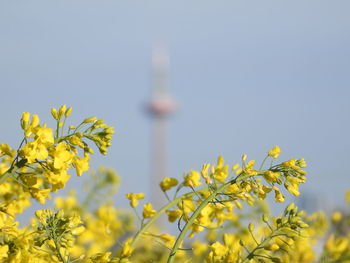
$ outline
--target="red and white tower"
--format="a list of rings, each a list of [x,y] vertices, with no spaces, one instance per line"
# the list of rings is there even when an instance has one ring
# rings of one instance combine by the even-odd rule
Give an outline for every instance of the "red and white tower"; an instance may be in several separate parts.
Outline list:
[[[152,54],[152,93],[150,102],[148,104],[148,111],[151,115],[153,119],[152,146],[152,154],[151,195],[151,199],[156,208],[159,209],[164,203],[164,196],[159,187],[159,183],[163,178],[168,176],[167,165],[167,149],[166,145],[167,137],[167,120],[170,115],[176,111],[176,103],[170,96],[168,92],[168,78],[169,58],[167,50],[163,47],[155,47]]]

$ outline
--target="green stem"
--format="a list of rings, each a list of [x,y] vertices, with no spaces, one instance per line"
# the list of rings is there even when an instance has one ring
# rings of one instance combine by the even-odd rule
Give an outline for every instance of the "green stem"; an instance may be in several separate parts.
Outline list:
[[[56,141],[59,137],[59,125],[60,119],[57,120],[56,129],[56,139],[55,137]]]
[[[256,255],[254,253],[258,250],[263,248],[267,246],[271,240],[273,238],[281,235],[280,228],[273,230],[269,236],[267,237],[251,251],[247,256],[242,262],[242,263],[246,263],[251,261],[250,260]]]
[[[186,234],[193,224],[195,220],[199,214],[208,204],[210,202],[216,197],[218,193],[223,192],[228,186],[238,182],[238,179],[243,180],[249,176],[250,175],[238,175],[236,178],[222,185],[213,192],[204,200],[202,202],[193,213],[186,223],[182,230],[180,234],[177,238],[175,243],[172,249],[171,250],[167,263],[171,263],[174,262],[175,257],[176,253],[180,246]]]
[[[53,239],[57,253],[57,255],[61,262],[62,261],[64,263],[68,263],[63,257],[60,251],[60,247],[56,239],[55,237],[54,240]]]
[[[2,175],[0,177],[0,185],[5,182],[8,178],[12,176],[14,177],[17,170],[21,168],[25,165],[27,161],[26,159],[22,159],[15,164]]]
[[[176,198],[172,201],[170,202],[166,205],[161,208],[154,217],[150,218],[147,223],[143,225],[143,226],[137,233],[132,241],[130,245],[133,246],[137,243],[140,238],[147,230],[152,224],[154,222],[164,213],[165,213],[165,211],[179,203],[184,199],[188,197],[193,195],[194,193],[192,192]]]
[[[261,170],[262,169],[264,164],[269,156],[268,154],[264,159],[260,166],[259,170]]]
[[[64,117],[64,119],[61,129],[61,134],[63,137],[64,127],[66,122],[66,118],[68,117]]]

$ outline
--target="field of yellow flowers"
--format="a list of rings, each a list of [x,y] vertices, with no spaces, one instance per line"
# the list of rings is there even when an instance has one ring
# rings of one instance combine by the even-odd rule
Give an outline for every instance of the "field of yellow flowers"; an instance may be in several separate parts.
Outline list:
[[[37,210],[27,226],[19,227],[16,217],[35,202],[43,204],[50,198],[50,194],[64,188],[73,174],[80,176],[89,170],[90,159],[96,148],[102,154],[107,154],[115,129],[96,117],[87,118],[76,125],[66,123],[73,110],[64,105],[58,109],[52,108],[51,113],[56,122],[56,127],[50,128],[36,116],[24,111],[20,122],[23,134],[16,149],[5,143],[0,144],[0,262],[13,263],[42,263],[46,262],[79,263],[147,263],[151,262],[238,263],[256,262],[265,263],[350,262],[350,217],[348,212],[334,212],[329,218],[322,212],[311,214],[300,211],[294,203],[288,204],[282,214],[274,217],[269,214],[268,204],[265,200],[268,195],[273,195],[275,202],[284,202],[286,195],[299,196],[299,185],[305,182],[307,177],[306,162],[303,158],[279,161],[280,149],[277,145],[268,151],[261,165],[244,154],[238,164],[226,164],[221,155],[214,164],[204,164],[199,170],[191,170],[180,180],[173,178],[164,178],[159,184],[168,204],[156,211],[151,203],[143,203],[144,193],[130,193],[125,196],[130,202],[130,211],[115,208],[111,203],[120,179],[111,169],[101,168],[90,176],[86,200],[78,200],[73,191],[67,196],[56,196],[52,209]],[[174,227],[159,227],[159,221],[163,216],[178,229],[176,236],[164,231]],[[350,204],[350,191],[346,196],[346,201]]]

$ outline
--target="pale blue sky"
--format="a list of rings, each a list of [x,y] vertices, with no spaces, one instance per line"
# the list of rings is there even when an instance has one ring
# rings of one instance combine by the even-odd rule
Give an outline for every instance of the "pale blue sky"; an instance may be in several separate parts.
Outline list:
[[[144,104],[150,96],[150,67],[152,44],[160,40],[168,45],[170,56],[170,91],[180,104],[179,112],[169,122],[169,151],[171,175],[177,177],[191,168],[200,168],[203,163],[216,161],[216,156],[221,154],[231,163],[237,162],[243,152],[261,161],[267,149],[277,144],[281,146],[283,153],[282,158],[305,157],[309,164],[309,180],[301,191],[321,195],[332,203],[343,201],[343,191],[349,187],[350,129],[349,119],[350,107],[350,28],[350,1],[301,0],[285,1],[236,1],[232,0],[214,1],[201,0],[155,1],[92,1],[82,0],[58,1],[0,0],[0,83],[1,141],[17,146],[21,133],[18,119],[23,111],[40,114],[41,119],[49,119],[50,107],[65,104],[73,107],[73,119],[78,120],[91,115],[96,115],[117,127],[113,145],[107,157],[93,157],[93,167],[102,164],[115,168],[123,178],[121,193],[142,191],[153,182],[149,182],[150,162],[150,122],[143,112]]]

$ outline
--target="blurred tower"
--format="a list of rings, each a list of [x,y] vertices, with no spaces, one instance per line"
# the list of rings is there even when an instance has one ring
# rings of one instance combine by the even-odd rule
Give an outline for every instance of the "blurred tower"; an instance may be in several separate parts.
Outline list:
[[[167,149],[166,145],[167,133],[167,119],[170,114],[175,112],[176,108],[176,103],[170,96],[168,93],[168,76],[169,58],[167,50],[163,47],[158,47],[153,48],[152,57],[152,93],[150,103],[149,101],[147,110],[151,115],[153,119],[152,144],[152,156],[151,193],[151,200],[156,208],[160,208],[164,202],[164,196],[159,187],[159,183],[163,178],[168,176],[167,172]]]

